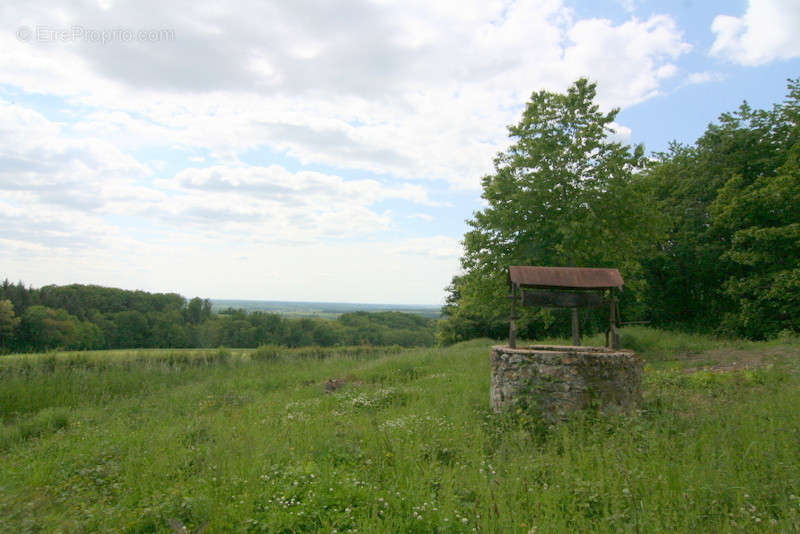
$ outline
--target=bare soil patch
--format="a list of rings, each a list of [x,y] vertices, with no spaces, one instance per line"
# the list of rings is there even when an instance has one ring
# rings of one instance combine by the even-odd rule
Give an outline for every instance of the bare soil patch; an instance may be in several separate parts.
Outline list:
[[[324,389],[326,393],[332,393],[348,385],[359,385],[364,383],[353,375],[348,375],[340,378],[332,378],[327,380],[324,384]]]
[[[739,371],[758,368],[790,360],[800,360],[800,352],[797,348],[780,346],[772,348],[746,349],[719,349],[698,353],[685,354],[680,360],[684,363],[683,373],[694,373],[700,371],[707,371],[723,373]],[[694,361],[697,365],[691,365]]]

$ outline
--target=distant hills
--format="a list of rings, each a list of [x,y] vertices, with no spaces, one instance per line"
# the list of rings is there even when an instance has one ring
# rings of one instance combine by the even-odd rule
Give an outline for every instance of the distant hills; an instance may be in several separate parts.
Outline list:
[[[375,312],[388,311],[397,311],[416,314],[428,318],[439,319],[441,307],[434,305],[369,304],[355,303],[315,302],[275,301],[247,300],[210,299],[213,311],[218,313],[230,308],[244,310],[249,312],[260,311],[279,314],[294,317],[317,317],[333,319],[344,313],[359,311]]]
[[[81,284],[49,285],[37,289],[20,282],[13,284],[6,279],[0,285],[0,355],[12,352],[41,352],[54,349],[67,350],[89,350],[143,348],[255,348],[261,345],[280,345],[286,347],[364,345],[432,346],[435,342],[435,331],[439,308],[435,306],[233,300],[188,299],[176,293],[165,294]]]

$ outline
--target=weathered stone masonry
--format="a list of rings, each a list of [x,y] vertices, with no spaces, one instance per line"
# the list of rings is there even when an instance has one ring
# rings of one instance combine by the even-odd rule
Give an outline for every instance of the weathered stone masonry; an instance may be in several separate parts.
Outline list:
[[[631,413],[641,406],[641,386],[643,363],[633,352],[596,347],[539,345],[513,349],[506,346],[493,346],[491,361],[491,406],[497,412],[522,402],[529,406],[538,407],[544,417],[551,421],[563,420],[570,412],[595,406],[606,413]]]

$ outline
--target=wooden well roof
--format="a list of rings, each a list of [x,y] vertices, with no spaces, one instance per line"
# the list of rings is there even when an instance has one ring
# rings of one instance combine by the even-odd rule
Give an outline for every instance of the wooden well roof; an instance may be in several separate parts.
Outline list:
[[[567,289],[595,289],[618,288],[623,286],[624,282],[618,270],[614,268],[551,267],[536,266],[509,266],[509,278],[511,282],[523,287],[545,287]]]

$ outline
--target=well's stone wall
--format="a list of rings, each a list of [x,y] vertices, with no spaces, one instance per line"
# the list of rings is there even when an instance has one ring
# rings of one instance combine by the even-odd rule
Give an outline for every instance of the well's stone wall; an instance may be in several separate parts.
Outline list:
[[[563,420],[570,412],[595,406],[607,413],[631,413],[641,406],[641,384],[644,362],[632,352],[595,347],[539,345],[513,349],[506,346],[493,346],[491,361],[491,405],[496,412],[521,403],[538,409],[545,418],[550,421]]]

